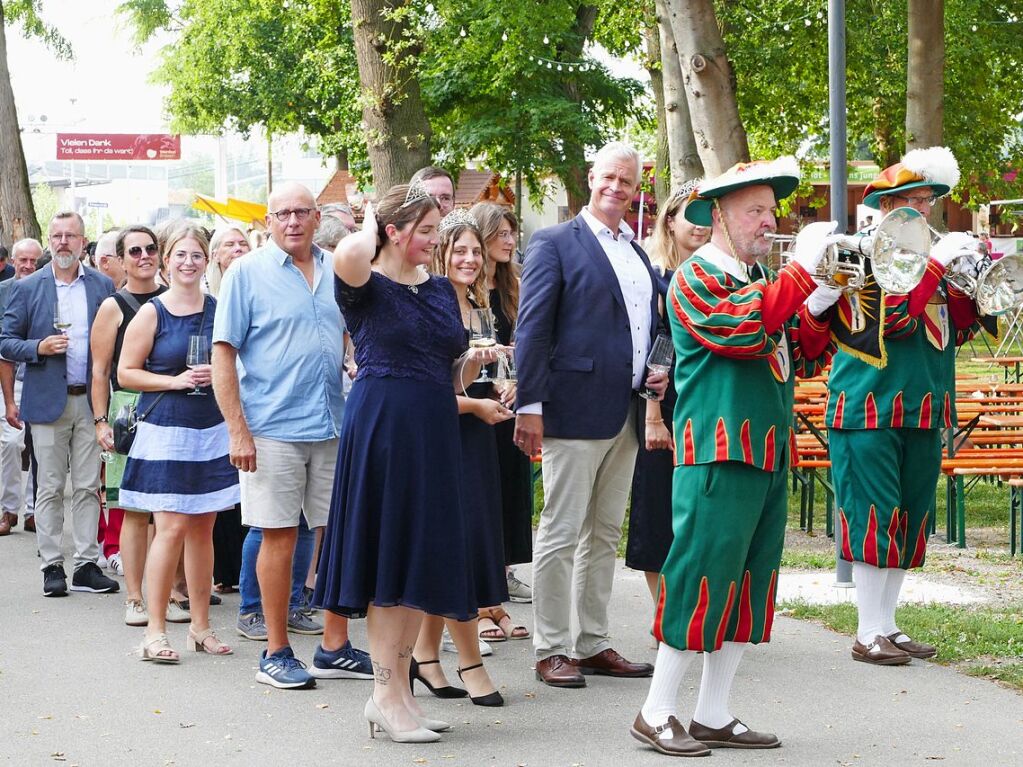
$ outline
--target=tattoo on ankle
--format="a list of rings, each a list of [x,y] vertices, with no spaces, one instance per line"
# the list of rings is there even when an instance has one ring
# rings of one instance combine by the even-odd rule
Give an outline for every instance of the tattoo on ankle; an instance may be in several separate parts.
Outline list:
[[[375,661],[373,661],[373,665],[375,673],[375,681],[383,686],[388,684],[392,674],[392,670],[386,667],[384,667]]]
[[[410,645],[405,648],[399,649],[398,655],[399,659],[403,659],[412,658],[414,646]]]

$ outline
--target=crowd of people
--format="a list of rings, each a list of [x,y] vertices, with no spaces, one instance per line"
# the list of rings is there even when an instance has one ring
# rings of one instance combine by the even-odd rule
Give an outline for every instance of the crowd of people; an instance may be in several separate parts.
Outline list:
[[[829,408],[844,557],[854,561],[861,615],[853,659],[888,666],[935,654],[897,629],[894,611],[905,570],[924,561],[925,490],[933,494],[939,427],[949,421],[950,351],[976,329],[976,307],[941,278],[970,248],[965,236],[950,235],[933,248],[926,276],[908,296],[884,295],[877,328],[895,365],[871,367],[834,337],[849,315],[849,297],[817,271],[835,238],[835,223],[809,224],[796,237],[791,261],[775,274],[764,266],[778,205],[800,180],[792,158],[736,165],[717,178],[683,185],[662,204],[646,251],[625,219],[641,181],[639,155],[628,145],[613,142],[598,150],[589,173],[590,200],[574,219],[533,233],[523,258],[516,247],[519,222],[508,208],[489,202],[454,210],[454,183],[442,168],[426,168],[366,206],[360,226],[344,204],[318,207],[310,190],[297,183],[280,184],[269,195],[265,242],[252,249],[248,233],[227,223],[211,233],[188,221],[129,226],[100,236],[87,266],[84,221],[73,211],[58,212],[48,224],[48,242],[17,241],[0,292],[0,377],[6,410],[0,453],[0,536],[19,526],[36,534],[45,597],[68,595],[62,536],[68,479],[74,556],[70,590],[99,593],[124,591],[124,623],[142,628],[137,654],[152,664],[182,662],[166,623],[188,623],[187,648],[220,657],[237,651],[210,626],[209,609],[225,592],[240,591],[237,635],[264,643],[256,680],[281,689],[309,688],[322,678],[373,680],[364,712],[371,737],[382,731],[394,742],[436,742],[452,725],[429,716],[412,693],[416,681],[438,698],[465,698],[487,708],[505,704],[484,663],[492,642],[533,638],[536,679],[554,688],[584,688],[590,675],[653,679],[630,734],[662,754],[702,757],[715,747],[774,748],[779,737],[751,729],[732,714],[728,693],[746,645],[769,641],[785,525],[794,375],[819,375],[834,359]],[[626,564],[646,574],[657,665],[627,659],[614,648],[609,610],[617,549],[631,502]],[[910,155],[867,188],[882,211],[905,205],[924,211],[957,182],[932,154],[923,168]],[[689,727],[677,718],[681,677],[696,654],[703,653],[703,677]],[[677,358],[669,373],[647,359],[661,335],[670,338]],[[532,460],[541,464],[544,500],[533,541]],[[321,636],[310,662],[297,658],[288,640],[291,633]],[[508,601],[533,602],[533,634],[501,606]],[[351,645],[348,621],[366,618],[367,651]],[[457,653],[459,686],[446,677],[439,660],[444,649]],[[532,588],[517,577],[513,566],[533,562]],[[863,456],[889,456],[882,473]]]

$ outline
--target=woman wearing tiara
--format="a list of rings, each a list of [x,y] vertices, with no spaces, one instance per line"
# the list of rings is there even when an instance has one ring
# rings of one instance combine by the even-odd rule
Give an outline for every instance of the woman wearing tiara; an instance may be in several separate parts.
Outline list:
[[[466,338],[455,293],[447,278],[427,275],[420,267],[431,263],[440,219],[437,204],[420,185],[392,187],[373,211],[367,207],[363,230],[342,240],[334,254],[343,314],[355,345],[358,370],[343,421],[333,499],[322,551],[314,602],[325,609],[325,633],[333,633],[338,617],[365,618],[374,672],[374,690],[364,709],[371,736],[381,729],[395,742],[429,742],[439,740],[448,723],[425,718],[409,687],[409,674],[413,649],[424,612],[466,622],[474,618],[477,610],[467,539],[465,512],[459,500],[461,474],[458,416],[455,394],[479,374],[480,364],[494,360],[493,350],[466,350]]]

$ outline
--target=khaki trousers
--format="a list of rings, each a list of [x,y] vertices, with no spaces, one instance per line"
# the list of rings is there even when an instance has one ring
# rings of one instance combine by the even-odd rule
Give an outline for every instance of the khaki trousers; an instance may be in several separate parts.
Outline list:
[[[42,569],[50,565],[63,562],[62,537],[64,522],[64,492],[69,470],[73,492],[71,507],[76,569],[88,562],[96,562],[99,552],[97,537],[100,508],[98,494],[100,483],[100,449],[95,437],[92,411],[86,395],[69,395],[64,411],[54,423],[31,423],[33,450],[38,468],[35,514],[38,546]]]
[[[608,605],[611,594],[617,549],[632,481],[638,445],[635,424],[635,408],[630,407],[626,422],[618,435],[611,439],[591,440],[544,438],[542,468],[544,488],[544,505],[535,542],[533,567],[534,649],[538,661],[557,654],[586,658],[610,648]],[[575,612],[575,636],[571,640],[573,608]]]
[[[0,510],[18,515],[22,514],[25,495],[22,467],[22,454],[25,444],[25,428],[15,429],[3,417],[0,421],[0,488]],[[22,386],[22,381],[14,380],[14,401],[20,405]],[[5,405],[2,395],[0,392],[0,405]]]

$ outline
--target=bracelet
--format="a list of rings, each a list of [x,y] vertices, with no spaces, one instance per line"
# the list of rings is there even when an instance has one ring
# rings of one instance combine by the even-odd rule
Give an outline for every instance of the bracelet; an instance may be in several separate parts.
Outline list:
[[[97,425],[102,422],[103,423],[108,423],[108,417],[104,415],[93,419],[95,420],[94,421],[94,425]]]
[[[663,418],[655,419],[646,418],[645,421],[648,424],[662,424],[664,423]]]

